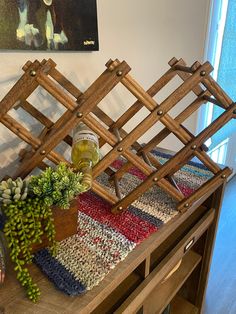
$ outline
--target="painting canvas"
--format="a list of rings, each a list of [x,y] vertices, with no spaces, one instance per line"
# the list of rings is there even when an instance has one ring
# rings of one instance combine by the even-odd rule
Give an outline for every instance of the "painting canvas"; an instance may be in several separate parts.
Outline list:
[[[65,50],[76,50],[89,51],[98,50],[97,8],[96,4],[96,0],[0,0],[0,49],[40,50],[48,50],[52,51]]]

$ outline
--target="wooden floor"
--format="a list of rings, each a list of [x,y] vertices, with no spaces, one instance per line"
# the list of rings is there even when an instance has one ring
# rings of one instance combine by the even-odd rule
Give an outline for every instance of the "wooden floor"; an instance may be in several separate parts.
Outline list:
[[[227,184],[218,229],[211,269],[207,291],[206,301],[204,314],[236,314],[236,176]]]

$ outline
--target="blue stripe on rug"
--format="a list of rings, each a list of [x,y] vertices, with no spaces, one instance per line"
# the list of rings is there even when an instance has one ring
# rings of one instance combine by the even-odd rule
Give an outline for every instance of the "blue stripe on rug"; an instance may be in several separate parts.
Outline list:
[[[128,210],[133,214],[146,221],[152,224],[156,227],[161,227],[159,226],[163,225],[163,221],[157,218],[152,215],[145,212],[131,205],[130,205]]]
[[[34,258],[33,260],[48,277],[54,284],[56,288],[65,293],[72,296],[74,295],[78,295],[83,293],[86,292],[86,288],[84,286],[80,281],[75,279],[74,275],[69,272],[64,266],[53,257],[51,255],[47,249],[42,249],[34,254]]]

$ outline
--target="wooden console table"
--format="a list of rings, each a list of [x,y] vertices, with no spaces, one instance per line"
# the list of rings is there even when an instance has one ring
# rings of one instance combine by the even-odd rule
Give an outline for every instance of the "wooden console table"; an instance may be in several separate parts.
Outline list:
[[[171,313],[201,313],[203,305],[213,247],[224,188],[223,183],[214,189],[209,189],[207,193],[187,211],[179,214],[161,228],[158,232],[153,234],[133,251],[96,287],[84,294],[76,297],[70,297],[58,291],[54,287],[36,266],[32,265],[31,272],[42,293],[40,301],[35,305],[25,297],[23,289],[17,282],[13,269],[8,271],[4,286],[0,288],[0,307],[5,314],[29,313],[45,313],[49,314],[58,313],[70,314],[97,313],[125,313],[129,314],[134,313],[162,313],[166,306],[171,302]],[[182,258],[181,264],[177,271],[165,281],[162,281],[170,271]]]
[[[62,313],[66,314],[87,313],[161,313],[170,302],[172,313],[196,313],[202,310],[212,251],[225,181],[231,173],[229,168],[222,169],[210,159],[206,152],[205,142],[231,119],[236,118],[236,104],[211,77],[212,66],[207,62],[203,64],[196,62],[190,67],[181,59],[172,58],[169,63],[170,68],[146,91],[129,73],[131,69],[125,61],[109,60],[103,73],[83,92],[58,71],[54,60],[28,61],[23,67],[24,73],[0,103],[0,122],[29,146],[19,153],[21,164],[14,176],[24,178],[35,168],[46,169],[48,160],[56,165],[62,162],[71,163],[55,149],[63,142],[69,149],[72,144],[71,131],[78,123],[83,122],[99,136],[99,147],[109,144],[110,150],[93,169],[93,191],[105,200],[112,204],[112,212],[118,214],[123,211],[140,196],[151,187],[157,185],[176,201],[179,213],[156,233],[143,242],[95,288],[83,295],[75,297],[69,297],[56,290],[34,264],[30,270],[42,293],[41,299],[36,305],[27,300],[22,289],[16,281],[14,271],[10,269],[4,285],[0,290],[0,305],[7,314],[14,313]],[[197,157],[212,173],[212,177],[187,198],[179,189],[171,176],[190,161],[193,157]],[[135,102],[115,121],[98,105],[118,84],[122,84],[135,98]],[[224,109],[222,114],[196,136],[182,124],[207,101]],[[58,104],[64,105],[65,110],[55,122],[51,120],[39,109],[29,102],[29,98],[39,86],[53,97],[51,112],[55,112]],[[183,143],[184,147],[164,164],[159,163],[151,153],[170,133]],[[122,197],[119,187],[119,180],[133,165],[146,175],[146,179],[126,195]],[[20,107],[42,126],[40,134],[36,135],[24,126],[24,117],[17,116],[17,120],[11,114],[11,109]],[[180,85],[164,100],[159,105],[153,97],[177,76],[181,81]],[[194,97],[191,103],[174,118],[169,113],[190,93]],[[125,126],[141,108],[148,112],[141,123],[136,120],[136,126],[127,133]],[[140,136],[149,131],[156,123],[165,127],[151,137],[144,146],[139,144]],[[113,191],[108,190],[96,178],[105,173],[108,174],[115,187]],[[110,167],[118,157],[123,157],[126,161],[118,171],[113,171]],[[170,278],[163,280],[181,259],[181,266]]]

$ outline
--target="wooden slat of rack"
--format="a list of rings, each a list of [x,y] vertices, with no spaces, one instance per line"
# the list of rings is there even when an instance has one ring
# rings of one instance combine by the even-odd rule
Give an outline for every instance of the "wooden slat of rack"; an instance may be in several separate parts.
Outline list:
[[[51,128],[53,126],[53,122],[40,111],[28,102],[27,100],[24,100],[20,102],[19,106],[34,117],[35,118],[42,124],[48,128]]]
[[[205,99],[207,102],[207,97],[208,99],[212,95],[209,90],[205,90],[199,85],[197,85],[192,88],[192,92],[197,96],[203,96],[203,94]],[[177,71],[179,77],[184,81],[191,76],[189,73],[181,71]],[[173,68],[174,67],[175,69],[175,64],[177,64],[177,59],[175,58],[171,59],[168,64]],[[199,68],[201,65],[201,63],[197,61],[190,67],[195,70]],[[218,102],[218,105],[222,107],[227,108],[228,106],[225,107],[224,105]],[[182,64],[185,68],[186,67],[186,63],[182,60]],[[215,82],[212,80],[213,86]],[[226,96],[227,98],[227,95]]]
[[[53,68],[52,66],[48,72],[49,75],[62,86],[66,90],[72,95],[76,98],[77,98],[82,94],[80,90],[71,82],[61,73],[55,68],[55,65],[56,65],[53,61],[53,60],[49,58],[49,62],[54,65]],[[29,61],[23,68],[24,71],[26,71],[29,69],[30,63]],[[41,65],[43,65],[46,63],[46,59],[41,62]]]
[[[159,186],[165,191],[171,195],[172,197],[178,201],[184,200],[183,199],[184,197],[182,193],[179,189],[177,189],[175,185],[174,185],[164,178],[162,178],[162,179],[155,183],[155,182],[153,183]],[[123,155],[135,166],[143,172],[144,174],[149,175],[152,173],[153,173],[153,169],[146,163],[136,155],[131,153],[130,151],[126,151]]]
[[[141,90],[142,96],[143,97],[145,97],[145,93],[153,97],[159,90],[163,87],[174,77],[176,73],[173,68],[172,68],[163,75],[160,80],[159,80],[146,92],[142,89],[143,88],[129,76],[127,76],[121,81],[123,83],[125,78],[126,80],[128,78],[128,82],[132,81],[131,82],[131,86],[133,83],[133,86],[134,94],[136,89]],[[132,116],[134,114],[140,109],[141,109],[139,100],[137,100],[131,108],[126,111],[112,126],[111,128],[121,128]],[[178,61],[177,59],[173,58],[170,62],[169,64],[177,65],[181,64],[185,64],[183,60],[181,59]],[[147,108],[150,110],[154,110],[156,104],[148,98],[148,100],[150,100],[151,105],[147,104]],[[193,85],[193,89],[197,95],[200,95],[203,91],[199,86],[199,89]],[[199,64],[195,69],[195,70],[199,69],[199,71],[201,70],[206,71],[202,68],[200,69],[201,65]],[[185,80],[191,77],[188,75],[184,76]],[[181,88],[178,92],[179,93],[181,92]],[[131,110],[130,112],[128,111]]]
[[[21,99],[23,94],[24,96],[23,98],[27,97],[37,88],[38,84],[33,76],[30,75],[30,72],[35,69],[37,70],[40,66],[40,63],[36,60],[35,62],[31,64],[28,71],[24,74],[22,76],[13,87],[6,95],[2,100],[0,103],[0,121],[5,114]]]
[[[163,122],[168,129],[173,133],[185,144],[189,142],[194,137],[192,137],[190,132],[188,130],[188,132],[178,123],[167,114],[161,118],[161,122]],[[175,102],[177,102],[185,95],[186,91],[187,90],[184,90],[186,86],[186,82],[190,80],[192,81],[194,77],[194,75],[197,76],[197,72],[201,77],[204,70],[205,74],[212,70],[212,69],[211,65],[206,72],[203,66],[199,66],[194,74],[186,79],[185,84],[183,84],[171,95],[169,97],[171,100],[171,96],[175,99]],[[217,170],[214,164],[210,162],[208,156],[205,157],[206,154],[205,154],[200,150],[198,154],[200,157],[201,161],[202,161],[214,172],[218,171]],[[134,80],[129,77],[129,81],[131,81],[131,85],[132,85],[139,89],[143,89],[136,83],[134,83]],[[149,108],[148,105],[148,100],[146,104],[146,105],[149,110],[153,110],[153,103],[149,102]],[[159,108],[168,101],[168,97],[161,105]],[[142,100],[146,92],[142,91]],[[133,89],[133,93],[134,93],[137,98],[138,96],[137,92],[136,95]],[[209,66],[209,64],[205,64],[205,66]],[[119,173],[121,174],[122,169]],[[129,88],[131,91],[130,87],[129,85]]]
[[[150,152],[153,149],[165,139],[172,132],[166,127],[162,130],[148,142],[148,143],[141,147],[137,149],[137,154],[142,154],[142,152],[146,153]],[[201,97],[196,98],[189,106],[176,117],[175,120],[180,124],[183,122],[205,102],[202,95]],[[119,178],[123,176],[124,173],[128,171],[128,170],[132,165],[128,163],[126,163],[123,167],[118,170],[115,175]],[[221,169],[216,165],[214,164],[213,163],[212,170],[217,168],[217,170]],[[207,155],[205,155],[205,164],[207,161]]]
[[[31,145],[36,149],[40,146],[41,143],[39,139],[34,137],[31,133],[27,130],[19,123],[9,115],[5,113],[4,117],[1,122],[9,129],[14,133],[20,138],[27,143]]]
[[[189,73],[193,74],[192,73],[195,71],[190,67],[189,67],[181,65],[175,65],[173,66],[174,70],[181,71]]]
[[[130,75],[126,75],[121,81],[124,86],[143,104],[147,109],[152,110],[155,108],[156,108],[157,104],[155,100],[139,85],[138,84]]]
[[[217,173],[220,169],[209,157],[203,150],[204,147],[201,148],[196,151],[196,155],[213,173]],[[193,137],[191,133],[187,132],[189,136],[189,137],[186,143],[183,138],[181,132],[180,133],[180,134],[175,133],[173,126],[172,128],[173,123],[173,119],[171,119],[169,125],[166,124],[170,132],[174,133],[181,141],[185,144],[190,141]],[[194,112],[195,111],[190,111],[193,109],[197,110],[193,107],[197,104],[194,102],[188,107],[188,111],[186,111],[184,115],[184,112],[179,115],[180,119],[183,121],[185,120],[187,116],[185,116],[186,114],[188,115]],[[192,89],[194,93],[198,96],[200,95],[202,96],[210,92],[206,92],[199,86],[197,86]],[[185,81],[191,77],[191,75],[187,73],[181,73],[183,72],[179,73],[180,77]],[[197,62],[195,62],[194,66],[196,70],[201,70],[200,73],[201,75],[202,71],[201,64]],[[168,63],[173,66],[175,66],[175,60],[174,62],[173,60]],[[203,70],[205,72],[203,76],[207,75],[207,72]],[[182,115],[183,113],[184,117],[182,119]],[[176,119],[178,123],[178,116]],[[163,135],[165,132],[164,130]],[[158,136],[155,137],[158,138]],[[160,135],[159,138],[160,140]]]
[[[205,103],[203,96],[199,96],[201,97],[196,98],[191,104],[175,118],[176,122],[177,122],[180,124],[182,123],[194,112],[204,103]],[[166,126],[163,130],[162,130],[145,145],[140,151],[147,152],[151,151],[154,147],[161,143],[171,132]]]
[[[105,139],[107,143],[109,143],[113,147],[116,143],[120,144],[119,143],[115,135],[110,132],[103,127],[96,119],[89,115],[87,115],[84,121],[85,121],[88,126],[92,128],[97,134]],[[129,150],[125,150],[122,154],[127,160],[132,161],[132,163],[144,173],[144,174],[149,175],[153,172],[153,169],[147,164],[138,156],[133,153],[133,152]],[[164,178],[156,184],[158,184],[158,185],[170,193],[172,197],[173,197],[179,201],[183,199],[183,194],[177,189],[169,182],[165,179]],[[96,167],[98,166],[95,166],[93,170],[93,177],[95,178],[100,175],[101,172],[96,172]],[[105,167],[103,170],[107,169],[107,164],[110,165],[113,160],[121,153],[117,153],[116,157],[112,157],[110,163],[105,163]],[[99,164],[102,162],[101,160]]]
[[[225,106],[223,105],[217,100],[213,97],[211,97],[207,95],[205,95],[204,98],[206,101],[207,102],[211,102],[211,103],[216,105],[222,108],[223,109],[225,109]]]
[[[217,82],[213,80],[210,76],[206,76],[203,80],[202,82],[215,98],[217,100],[226,108],[227,108],[233,103],[232,99],[228,96],[218,84]]]
[[[221,185],[222,185],[225,180],[232,172],[232,170],[227,167],[220,171],[214,176],[209,180],[203,184],[200,188],[187,198],[183,201],[179,203],[177,207],[181,212],[185,210],[190,206],[197,200],[198,200],[204,195],[205,195],[208,190],[212,188],[212,189],[216,189]],[[188,206],[185,205],[187,204]]]
[[[209,90],[205,90],[199,85],[195,86],[192,90],[195,95],[198,96],[203,96],[205,100],[205,102],[211,102],[224,109],[225,109],[229,106],[228,105],[232,103],[232,101],[230,98],[220,87],[212,78],[208,76],[212,86],[210,89],[216,91],[213,93],[217,93],[217,91],[220,91],[225,99],[226,100],[222,103],[214,98],[211,97],[212,95]],[[190,75],[189,73],[178,71],[178,73],[179,77],[185,81]],[[172,68],[176,68],[175,64],[177,64],[177,58],[172,58],[174,59],[170,60],[169,64]],[[197,60],[191,68],[195,68],[196,69],[200,67],[202,65]],[[182,64],[186,67],[186,63],[182,60]]]
[[[232,100],[223,90],[216,81],[214,81],[209,75],[204,78],[202,82],[205,86],[207,89],[205,96],[205,99],[209,101],[210,96],[212,95],[215,97],[216,101],[215,103],[219,106],[223,108],[228,108],[230,104],[231,105],[233,101]],[[178,72],[179,76],[183,79],[185,80],[189,75],[188,73]],[[200,90],[193,89],[193,91],[197,96],[203,90],[199,85],[198,88]],[[200,63],[196,61],[196,66],[200,68]],[[168,62],[170,63],[168,64],[172,66],[172,62]],[[177,60],[178,59],[174,60],[177,61]]]
[[[123,129],[118,130],[119,129],[112,127],[114,126],[116,122],[115,122],[108,116],[99,108],[97,106],[93,112],[97,117],[109,127],[108,131],[117,130],[119,133],[119,138],[121,134],[123,136],[121,137],[125,137],[129,134]],[[134,142],[132,145],[136,150],[141,150],[142,148],[142,144],[141,146],[138,142]],[[99,140],[100,146],[101,147],[107,141],[106,138],[104,138],[100,137],[100,142]],[[161,165],[156,159],[156,165],[161,166]],[[96,121],[89,121],[89,122],[91,126],[93,122],[96,123]],[[131,162],[130,165],[132,165]],[[114,145],[113,143],[112,145]],[[150,164],[149,165],[150,167]]]
[[[2,118],[2,123],[9,129],[24,141],[30,145],[35,149],[37,149],[41,144],[41,140],[36,137],[35,137],[25,128],[14,119],[6,113],[3,119]],[[60,162],[67,162],[65,158],[61,155],[60,154],[53,151],[51,151],[48,155],[47,157],[53,162],[57,164]],[[21,171],[20,168],[18,172],[17,170],[16,177],[20,175]]]
[[[117,121],[113,121],[112,119],[108,119],[104,116],[104,112],[100,109],[100,111],[98,107],[94,112],[99,118],[109,126],[109,130],[120,129],[121,134],[125,131],[121,129],[130,119],[133,116],[143,107],[143,104],[139,101],[141,100],[137,100],[124,114],[119,117]],[[155,84],[151,86],[147,92],[152,97],[162,88],[173,78],[175,74],[172,70],[168,70]],[[102,145],[106,142],[102,141],[101,141],[101,145]],[[125,137],[127,135],[126,131],[125,133]]]
[[[185,80],[183,84],[182,84],[164,100],[162,104],[165,103],[166,109],[166,111],[170,110],[173,107],[172,102],[174,102],[174,106],[178,102],[184,97],[188,94],[191,89],[202,80],[202,71],[203,71],[207,74],[211,72],[213,69],[210,63],[209,62],[205,62],[202,66],[197,69],[194,73]],[[135,96],[139,99],[139,94],[141,94],[141,98],[140,101],[151,111],[158,106],[157,105],[157,104],[150,95],[145,92],[142,87],[135,82],[134,84],[134,81],[129,75],[129,81],[124,81],[124,79],[123,78],[122,82],[127,88],[129,87],[134,95]],[[127,82],[127,86],[123,83]],[[131,80],[132,84],[128,85],[129,84]],[[125,80],[127,77],[126,75]]]
[[[211,78],[210,76],[206,76],[202,81],[203,85],[207,88],[206,95],[206,96],[210,96],[213,95],[218,101],[218,105],[222,106],[227,109],[229,105],[233,102],[231,98],[226,94],[216,81]],[[198,95],[204,90],[199,86],[198,86],[193,89],[193,92],[197,95]],[[179,76],[184,80],[190,76],[190,74],[181,72],[178,72]],[[173,62],[170,61],[169,64],[171,66],[175,66],[174,63],[177,62],[177,59],[173,58]],[[200,67],[200,63],[199,62],[195,62],[196,67]],[[183,63],[185,65],[186,65],[184,61]]]
[[[143,106],[143,105],[138,99],[124,114],[119,117],[117,121],[112,121],[112,120],[105,122],[110,128],[111,130],[115,128],[121,129],[125,124],[129,121],[131,117],[139,111]],[[147,93],[152,97],[156,95],[161,89],[173,79],[176,74],[176,72],[171,69],[167,70],[164,75],[159,79],[148,89],[146,93]],[[176,64],[181,63],[184,61],[181,59],[178,61],[176,58]],[[94,111],[94,112],[100,119],[100,113]],[[119,131],[122,132],[121,130]]]
[[[186,66],[186,64],[184,60],[183,59],[181,63],[177,63],[178,60],[176,58],[172,58],[168,63],[170,66],[170,67],[174,69],[176,66],[177,65],[179,64],[183,66]],[[176,70],[178,71],[176,71],[179,77],[184,81],[190,77],[191,77],[191,74],[186,72],[180,71]],[[197,96],[198,96],[204,92],[200,85],[196,85],[191,89],[193,93]],[[192,66],[193,70],[196,71],[199,67],[200,69],[201,64],[199,62],[195,62]]]
[[[180,131],[179,136],[182,137],[183,141],[185,144],[192,139],[188,133],[188,132],[185,133],[181,132]],[[130,89],[134,90],[136,88],[140,89],[140,87],[132,80],[131,80],[129,76],[129,89],[132,90]],[[168,124],[169,128],[173,128],[172,127],[173,125],[173,119],[169,119],[167,118],[168,119],[166,124]],[[107,160],[104,161],[104,163],[107,163],[109,161],[108,158],[110,157],[110,161],[113,159],[114,161],[114,155],[112,159],[111,153],[110,153],[109,153],[105,159],[107,158]],[[135,94],[136,97],[141,97],[141,99],[143,102],[143,97],[145,96],[145,92],[143,93],[141,93],[141,95],[138,93]],[[214,167],[211,167],[211,163],[210,163],[208,158],[205,159],[207,159],[206,161],[207,165],[214,169],[212,170],[215,171],[216,171]],[[150,101],[150,99],[148,99],[147,103],[149,103],[149,106],[153,107],[153,102]],[[203,161],[205,160],[203,155],[199,153],[200,156]],[[176,125],[175,124],[175,128],[179,133],[178,127],[180,126]],[[203,71],[201,66],[199,69],[199,70]],[[173,129],[172,130],[173,133],[176,133],[176,132],[173,132]],[[100,165],[101,168],[101,162],[99,165]],[[109,154],[111,155],[109,157]],[[184,137],[185,135],[185,139]],[[186,139],[187,137],[187,141]],[[123,149],[122,147],[121,149]],[[201,72],[200,73],[201,75]],[[124,79],[123,80],[124,82]],[[134,86],[134,89],[133,88]],[[170,120],[170,123],[169,121]],[[133,137],[133,134],[132,135]],[[123,142],[122,143],[123,145]],[[101,169],[100,170],[101,172]]]
[[[53,127],[54,123],[46,116],[40,111],[32,105],[27,101],[25,100],[26,101],[21,101],[19,105],[21,105],[19,106],[30,114],[41,123],[49,129],[50,129]],[[72,144],[72,138],[70,135],[66,135],[68,136],[65,136],[64,140],[67,144],[71,146]]]
[[[97,176],[105,169],[106,169],[107,165],[111,164],[116,158],[131,146],[133,142],[137,140],[140,136],[140,134],[144,134],[151,126],[159,120],[160,120],[160,116],[157,115],[157,109],[156,109],[136,127],[119,143],[94,167],[94,175]]]
[[[99,164],[95,166],[94,170],[94,174],[97,175],[103,171],[107,167],[106,165],[111,163],[119,154],[118,149],[122,147],[123,151],[127,149],[130,145],[140,137],[140,134],[144,134],[148,129],[161,119],[164,124],[168,124],[168,127],[175,131],[175,134],[180,136],[185,139],[186,137],[190,140],[189,136],[178,124],[175,129],[172,126],[173,119],[165,113],[169,110],[174,107],[179,100],[187,94],[189,89],[201,80],[200,72],[204,70],[205,71],[212,71],[212,66],[208,63],[206,63],[196,72],[170,95],[162,104],[154,109],[146,118],[123,139],[121,143],[119,143],[119,147],[114,147]],[[162,111],[163,117],[157,113]],[[148,109],[152,110],[152,107],[148,108]],[[187,143],[186,139],[184,143]]]
[[[93,129],[100,137],[104,139],[104,141],[108,143],[112,146],[119,143],[119,142],[116,136],[115,136],[104,127],[95,119],[90,115],[86,116],[85,121],[89,127],[93,128]],[[148,175],[153,172],[153,169],[146,163],[140,158],[129,150],[130,151],[125,151],[123,154],[125,158],[129,161],[133,160],[132,161],[131,165],[132,163],[134,165],[141,170],[144,174]],[[176,187],[178,186],[171,184],[173,183],[163,178],[162,180],[158,182],[158,185],[162,188],[167,190],[171,195],[175,199],[179,201],[183,199],[183,195],[181,191]],[[103,115],[102,112],[99,112],[99,117],[103,122],[104,120],[110,124],[112,120],[107,119],[106,115]],[[93,177],[96,178],[99,174],[94,171],[93,172]],[[156,166],[161,166],[161,165],[156,159]],[[139,148],[142,146],[137,143],[135,144],[137,144]],[[128,135],[127,134],[124,130],[126,136]]]
[[[27,143],[31,145],[34,149],[38,148],[42,142],[39,138],[33,136],[28,130],[23,127],[15,120],[10,116],[6,114],[4,117],[2,122],[13,132],[19,137]],[[98,184],[99,183],[94,182],[93,187],[94,192],[101,196],[109,202],[113,204],[119,200],[115,196],[110,193],[104,188]],[[71,166],[72,166],[63,156],[56,152],[52,151],[47,155],[47,158],[56,164],[63,162]],[[24,155],[22,159],[24,162],[29,163],[32,157],[33,153],[32,151],[27,151]],[[14,176],[15,178],[21,175],[22,170],[20,165]],[[41,161],[38,166],[43,169],[44,169],[48,166]],[[48,132],[46,127],[43,132],[40,136],[44,138],[44,134]]]
[[[119,200],[119,198],[113,194],[110,193],[105,189],[97,182],[95,181],[97,180],[94,180],[92,186],[92,190],[107,201],[109,203],[114,204],[118,202]]]
[[[146,152],[150,151],[156,147],[161,141],[165,139],[165,137],[171,134],[171,130],[167,128],[165,128],[159,133],[143,147],[137,152]],[[181,123],[186,119],[195,111],[199,108],[201,104],[205,102],[203,98],[205,96],[202,96],[193,101],[191,105],[186,108],[183,112],[178,115],[175,119],[178,123]],[[203,154],[202,152],[202,148],[201,148],[197,150],[196,151],[196,157],[198,157],[213,173],[217,173],[220,169],[220,167],[211,160],[207,154]],[[120,176],[118,172],[117,174],[115,175]]]
[[[21,172],[22,170],[21,176],[24,177],[34,168],[37,167],[38,163],[57,145],[62,141],[66,134],[68,134],[81,119],[76,116],[77,112],[82,112],[84,116],[90,112],[94,106],[96,106],[107,94],[120,80],[123,76],[117,76],[116,73],[113,73],[106,70],[104,73],[105,78],[101,75],[88,89],[81,97],[81,101],[82,105],[77,107],[73,112],[68,111],[62,115],[62,116],[54,125],[51,132],[49,137],[45,139],[45,143],[43,143],[39,149],[35,152],[30,164],[24,162],[22,163]],[[124,76],[130,69],[128,65],[124,62],[122,62],[118,69],[120,72],[121,70]],[[63,95],[58,91],[58,87],[54,84],[51,84],[52,89],[49,89],[53,96],[55,92],[60,97]],[[64,98],[63,103],[67,100],[69,96],[65,94]],[[73,108],[74,106],[74,102],[71,98],[69,102],[73,102]],[[86,95],[91,96],[86,99]],[[101,84],[100,79],[103,83],[105,84]]]
[[[112,210],[115,214],[121,210],[119,208],[125,209],[126,207],[136,199],[150,187],[154,184],[154,177],[156,182],[168,174],[173,173],[180,169],[190,158],[194,156],[195,153],[193,147],[198,147],[201,145],[211,136],[218,130],[228,121],[231,119],[233,112],[236,108],[236,104],[233,104],[222,114],[205,129],[193,140],[183,148],[174,156],[165,163],[160,169],[153,173],[134,190],[120,201],[113,208]]]
[[[117,197],[94,180],[93,190],[99,195],[114,204],[112,211],[117,212],[126,207],[140,195],[153,185],[158,185],[166,192],[180,203],[180,209],[201,196],[204,190],[205,186],[186,200],[171,177],[172,174],[178,170],[194,156],[199,158],[215,176],[209,184],[217,184],[222,181],[219,176],[222,172],[218,166],[214,164],[204,150],[203,142],[232,118],[236,117],[234,105],[231,100],[214,80],[209,75],[213,67],[207,62],[202,65],[196,61],[191,67],[187,67],[184,61],[173,58],[169,63],[171,68],[146,91],[129,74],[130,68],[126,62],[117,60],[107,62],[107,68],[89,88],[83,93],[63,75],[55,69],[55,64],[50,58],[48,61],[44,60],[40,63],[36,60],[33,64],[29,61],[22,69],[26,72],[19,81],[22,85],[22,91],[18,93],[16,84],[2,101],[3,107],[0,116],[6,126],[9,126],[12,131],[32,146],[32,150],[27,152],[17,174],[24,177],[34,168],[38,166],[45,167],[43,160],[47,158],[55,163],[62,161],[68,162],[59,154],[52,150],[63,140],[71,146],[72,140],[69,134],[76,124],[83,121],[100,136],[100,145],[107,143],[112,146],[111,151],[94,167],[94,177],[98,176],[109,167],[114,160],[121,155],[129,161],[114,175],[113,171],[108,172],[110,176],[114,176]],[[203,103],[213,96],[226,111],[208,127],[196,137],[182,125],[183,121],[193,113]],[[115,122],[97,106],[100,102],[120,81],[138,100]],[[39,84],[46,90],[60,103],[68,110],[54,123],[26,100]],[[171,133],[172,133],[186,146],[163,166],[149,151],[156,145]],[[24,110],[25,110],[45,126],[38,138],[34,136],[26,129],[8,115],[8,110],[18,102]],[[146,175],[147,179],[128,195],[120,200],[118,179],[128,170],[131,164],[138,168]],[[164,100],[160,105],[153,99],[154,95],[173,79],[176,74],[183,79],[183,83]],[[169,115],[169,111],[191,91],[196,94],[197,98],[193,103],[174,119]],[[141,134],[145,134],[158,120],[166,127],[143,148],[137,141]],[[150,111],[149,115],[128,134],[122,127],[131,119],[134,113],[144,107]],[[25,76],[30,84],[27,89]],[[224,173],[228,175],[227,168]],[[205,92],[203,85],[207,88]]]
[[[77,99],[78,98],[82,95],[82,92],[73,84],[63,75],[55,68],[53,68],[49,73],[53,79],[57,81],[61,86]]]
[[[36,78],[39,85],[45,89],[49,94],[53,95],[53,96],[56,100],[67,108],[72,111],[76,106],[76,100],[75,100],[68,94],[64,93],[63,89],[55,84],[53,80],[45,75],[44,73],[40,73]]]
[[[220,167],[212,161],[212,160],[206,153],[202,152],[202,150],[201,149],[197,149],[195,152],[195,156],[208,168],[211,172],[215,174],[219,172],[217,171],[220,171]]]
[[[143,106],[143,104],[138,100],[122,115],[118,119],[111,127],[111,129],[117,128],[119,129],[125,125],[130,119],[130,117],[134,116]],[[151,97],[155,96],[157,92],[161,90],[165,85],[171,81],[171,80],[176,74],[170,69],[158,80],[147,90],[147,92]]]

